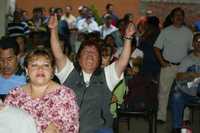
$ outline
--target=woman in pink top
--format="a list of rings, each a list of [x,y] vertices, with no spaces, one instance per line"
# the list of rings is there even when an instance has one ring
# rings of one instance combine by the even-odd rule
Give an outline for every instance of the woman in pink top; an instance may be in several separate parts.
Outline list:
[[[53,74],[54,62],[53,58],[51,54],[48,50],[40,49],[35,49],[28,54],[25,59],[25,65],[27,76],[29,77],[28,82],[25,86],[12,90],[8,96],[5,100],[5,103],[13,105],[23,109],[33,116],[36,122],[38,131],[40,133],[79,133],[79,109],[75,101],[76,99],[74,92],[69,88],[58,84],[52,81]]]

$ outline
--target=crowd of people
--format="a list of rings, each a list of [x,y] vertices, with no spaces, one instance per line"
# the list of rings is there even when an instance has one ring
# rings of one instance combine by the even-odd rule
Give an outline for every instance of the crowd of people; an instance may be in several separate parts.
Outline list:
[[[6,122],[11,120],[2,116],[8,115],[12,110],[21,116],[28,115],[28,118],[19,118],[24,120],[24,131],[21,126],[11,125],[16,130],[21,130],[26,133],[26,128],[32,129],[32,132],[45,133],[111,133],[115,131],[115,125],[116,111],[118,104],[122,104],[124,100],[123,98],[128,92],[129,87],[126,83],[131,78],[139,75],[143,75],[154,82],[159,83],[157,121],[160,123],[165,123],[167,119],[167,112],[168,100],[172,114],[172,133],[180,133],[182,126],[184,120],[189,120],[188,115],[188,110],[184,110],[187,104],[191,102],[198,102],[200,98],[200,86],[198,82],[196,86],[189,87],[186,83],[191,82],[200,77],[200,33],[190,29],[185,22],[185,14],[183,9],[179,7],[172,10],[166,18],[162,27],[158,17],[151,14],[144,16],[136,24],[132,13],[127,13],[120,19],[114,11],[114,4],[107,4],[105,10],[106,10],[99,22],[98,15],[94,15],[93,10],[86,6],[81,6],[78,8],[79,16],[75,17],[72,13],[72,6],[66,5],[64,8],[50,7],[48,16],[44,16],[44,8],[40,7],[34,8],[32,17],[26,16],[26,11],[17,8],[13,15],[13,21],[8,23],[6,36],[2,37],[0,41],[0,95],[4,103],[0,103],[0,115],[5,121],[5,126],[0,124],[0,131],[6,131],[9,124]],[[2,111],[1,108],[8,108]],[[21,115],[25,110],[25,114]]]

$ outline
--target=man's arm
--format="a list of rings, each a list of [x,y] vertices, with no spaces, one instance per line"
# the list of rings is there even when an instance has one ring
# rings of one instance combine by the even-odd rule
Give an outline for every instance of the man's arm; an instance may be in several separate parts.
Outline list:
[[[164,46],[165,44],[166,37],[167,35],[165,33],[165,29],[163,29],[160,33],[156,40],[154,44],[154,52],[156,56],[156,57],[159,62],[161,66],[162,67],[166,67],[170,65],[164,60],[164,59],[162,55],[161,50],[162,50],[166,47]]]
[[[155,47],[154,46],[154,50],[156,57],[158,60],[161,66],[161,67],[165,67],[169,65],[167,62],[165,62],[161,54],[161,50],[159,48]]]

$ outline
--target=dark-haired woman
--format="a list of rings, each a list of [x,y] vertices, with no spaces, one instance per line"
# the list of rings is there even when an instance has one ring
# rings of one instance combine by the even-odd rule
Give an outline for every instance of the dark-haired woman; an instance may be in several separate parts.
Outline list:
[[[74,65],[65,54],[63,54],[62,50],[58,41],[57,34],[57,21],[56,16],[52,16],[49,23],[49,27],[51,32],[51,45],[54,56],[56,60],[56,66],[57,70],[56,72],[58,77],[63,84],[69,86],[74,90],[78,97],[77,101],[80,108],[80,133],[95,133],[105,128],[112,128],[112,116],[110,112],[110,106],[112,94],[112,91],[117,83],[122,79],[122,75],[128,63],[129,58],[131,51],[131,42],[132,36],[135,32],[132,24],[129,25],[126,31],[125,41],[124,45],[124,49],[121,54],[120,59],[108,66],[102,69],[100,68],[101,60],[101,55],[99,47],[97,41],[93,40],[84,41],[81,45],[78,52],[77,57],[77,61]]]

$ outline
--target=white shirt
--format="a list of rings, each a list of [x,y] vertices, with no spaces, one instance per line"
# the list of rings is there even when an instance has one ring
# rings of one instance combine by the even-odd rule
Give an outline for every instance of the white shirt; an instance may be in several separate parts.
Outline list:
[[[99,27],[102,40],[103,39],[105,39],[105,37],[113,32],[117,31],[119,29],[115,27],[116,26],[110,25],[108,28],[105,24],[103,25],[102,25]]]
[[[185,26],[179,27],[181,28],[176,28],[175,26],[171,25],[162,30],[157,39],[154,45],[154,47],[156,47],[162,50],[162,54],[165,60],[175,63],[179,63],[187,54],[188,56],[188,51],[192,49],[192,45],[193,35],[190,29]]]
[[[61,20],[65,20],[68,24],[69,29],[71,29],[75,28],[76,23],[76,19],[71,13],[67,18],[66,15],[63,15],[61,18]]]
[[[5,106],[4,108],[0,110],[0,133],[37,133],[36,126],[34,121],[32,117],[25,112],[21,110],[14,107],[9,106]]]
[[[138,57],[143,58],[144,54],[142,50],[141,52],[141,50],[137,48],[132,52],[131,57],[133,58],[137,58]]]
[[[110,91],[112,91],[119,81],[123,79],[123,73],[120,77],[120,79],[118,76],[115,69],[115,62],[105,67],[104,69],[106,80],[106,82]],[[66,79],[67,79],[69,75],[72,71],[74,68],[74,66],[72,62],[68,59],[66,62],[66,64],[64,68],[59,72],[58,73],[57,68],[55,72],[56,75],[59,79],[62,84],[63,84]],[[84,72],[83,73],[84,81],[87,83],[90,79],[92,74],[88,74]]]
[[[87,23],[85,18],[78,21],[80,22],[77,23],[77,27],[80,32],[84,32],[89,33],[96,31],[100,31],[98,25],[96,21],[91,18],[90,21],[90,23]]]

